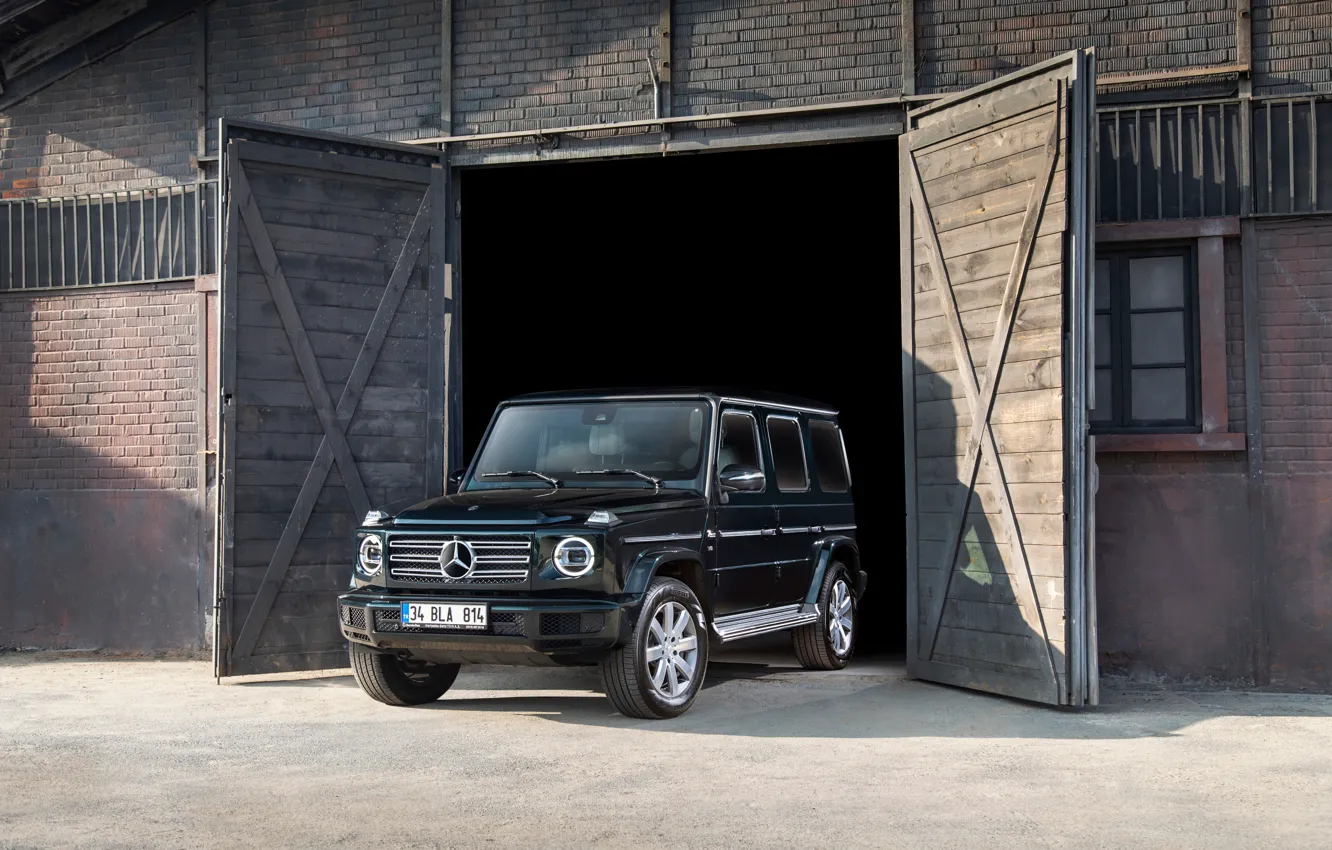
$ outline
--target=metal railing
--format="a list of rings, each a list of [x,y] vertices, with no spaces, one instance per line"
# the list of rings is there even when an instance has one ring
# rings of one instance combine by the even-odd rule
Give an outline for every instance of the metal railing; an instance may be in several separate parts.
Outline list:
[[[1298,98],[1267,98],[1255,101],[1253,117],[1254,187],[1253,209],[1254,215],[1283,215],[1332,212],[1332,102],[1325,97],[1305,97]]]
[[[215,181],[148,189],[51,198],[28,198],[0,202],[0,291],[52,290],[79,287],[160,282],[187,279],[216,272],[215,232],[217,185]]]
[[[1241,103],[1236,99],[1115,106],[1099,109],[1097,219],[1104,222],[1146,221],[1240,215],[1241,208],[1241,182],[1243,158]]]

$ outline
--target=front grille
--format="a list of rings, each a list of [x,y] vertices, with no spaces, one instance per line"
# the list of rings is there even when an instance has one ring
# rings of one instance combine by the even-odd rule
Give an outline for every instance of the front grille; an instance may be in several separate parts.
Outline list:
[[[510,636],[523,636],[525,633],[522,614],[517,612],[490,612],[490,628],[482,630],[457,630],[458,633],[477,634],[488,634]],[[417,632],[421,631],[440,632],[440,629],[424,629],[420,626],[401,624],[401,608],[374,608],[375,629],[380,632]]]
[[[487,534],[452,534],[436,536],[389,536],[389,576],[399,582],[439,584],[511,584],[525,582],[528,578],[532,556],[532,541],[530,535],[514,534],[505,535]],[[458,564],[446,565],[441,563],[441,551],[452,541],[467,543],[472,557],[470,572],[463,573],[464,568]],[[446,566],[453,574],[446,572]]]
[[[366,630],[366,611],[364,608],[348,606],[341,606],[341,618],[343,624],[359,630]]]

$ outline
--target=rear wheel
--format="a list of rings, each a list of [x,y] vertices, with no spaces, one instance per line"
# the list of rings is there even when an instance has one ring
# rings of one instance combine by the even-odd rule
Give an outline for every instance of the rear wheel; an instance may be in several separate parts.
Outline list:
[[[708,641],[701,605],[691,589],[677,579],[655,578],[648,588],[637,625],[628,643],[602,661],[601,670],[607,696],[620,712],[628,716],[648,719],[675,717],[685,712],[697,696],[706,673],[708,654]]]
[[[819,596],[819,618],[814,622],[793,630],[793,645],[797,658],[805,669],[834,670],[844,668],[854,653],[857,619],[857,602],[851,590],[849,573],[840,562],[833,562],[829,565]]]
[[[376,653],[359,644],[350,643],[349,655],[354,677],[364,692],[374,699],[388,705],[405,706],[425,704],[439,699],[453,684],[460,670],[460,664],[440,664],[400,658],[390,654]]]

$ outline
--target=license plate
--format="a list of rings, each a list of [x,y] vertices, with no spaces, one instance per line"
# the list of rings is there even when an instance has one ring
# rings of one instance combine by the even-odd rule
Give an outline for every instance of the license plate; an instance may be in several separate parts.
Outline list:
[[[415,625],[429,628],[484,629],[488,623],[488,607],[484,604],[445,604],[423,603],[401,603],[401,622],[405,625]]]

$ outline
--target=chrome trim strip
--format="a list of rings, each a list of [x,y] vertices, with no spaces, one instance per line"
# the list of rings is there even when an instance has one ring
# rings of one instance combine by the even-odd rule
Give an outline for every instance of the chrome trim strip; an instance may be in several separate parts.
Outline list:
[[[724,531],[719,532],[719,536],[723,538],[757,537],[763,535],[765,529],[752,529],[748,530]]]
[[[657,535],[651,535],[623,538],[622,543],[634,543],[667,542],[695,540],[700,539],[702,535],[701,531],[700,533],[677,533]]]
[[[803,527],[797,526],[795,527],[783,527],[779,530],[784,534],[817,533],[822,530],[822,526],[813,526]]]
[[[826,525],[822,527],[823,531],[845,531],[854,530],[857,528],[856,524],[845,524],[841,525]]]
[[[782,403],[763,401],[739,397],[722,397],[722,403],[737,403],[777,409],[791,410],[803,412],[834,416],[838,414],[838,410],[802,406]]]

